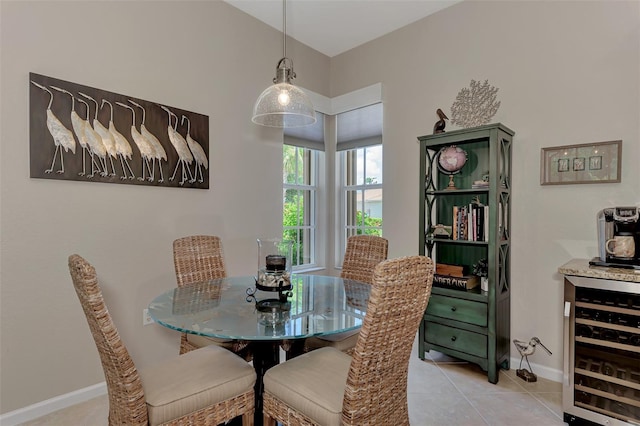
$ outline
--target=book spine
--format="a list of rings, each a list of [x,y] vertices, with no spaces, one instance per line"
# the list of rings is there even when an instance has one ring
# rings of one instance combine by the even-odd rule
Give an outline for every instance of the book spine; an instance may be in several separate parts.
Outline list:
[[[466,240],[473,240],[473,226],[472,209],[472,205],[470,204],[467,208],[467,236]]]
[[[476,237],[478,241],[484,241],[484,206],[480,205],[478,205],[476,209]]]
[[[460,206],[459,209],[460,232],[459,239],[462,240],[466,240],[467,231],[466,230],[466,207],[464,206]]]
[[[478,241],[477,217],[478,208],[477,205],[473,204],[472,205],[471,211],[472,213],[472,240],[474,241]]]
[[[484,206],[484,241],[487,242],[489,241],[489,206]]]
[[[452,239],[457,241],[458,237],[458,219],[457,221],[458,215],[458,207],[453,205],[452,224],[453,228],[452,233]]]

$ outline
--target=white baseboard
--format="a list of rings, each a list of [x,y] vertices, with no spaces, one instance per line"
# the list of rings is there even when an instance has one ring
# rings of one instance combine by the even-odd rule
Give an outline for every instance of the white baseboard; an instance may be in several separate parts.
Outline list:
[[[62,395],[16,410],[0,415],[0,425],[5,426],[14,426],[43,416],[59,410],[65,408],[72,406],[107,393],[106,383],[102,382],[97,384]]]
[[[539,377],[547,379],[556,382],[562,382],[563,375],[563,371],[547,367],[539,364],[531,363],[532,368],[534,373]],[[510,359],[510,368],[514,370],[518,369],[520,362],[520,358],[512,357]],[[526,365],[526,361],[523,361],[523,367],[528,369],[528,366]]]

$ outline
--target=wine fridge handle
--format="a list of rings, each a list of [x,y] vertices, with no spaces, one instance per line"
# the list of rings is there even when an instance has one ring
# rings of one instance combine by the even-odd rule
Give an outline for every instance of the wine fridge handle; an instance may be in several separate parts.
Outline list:
[[[571,301],[565,301],[564,306],[564,318],[563,322],[564,328],[564,349],[563,360],[564,365],[563,372],[563,381],[565,386],[570,386],[570,353],[572,350],[572,346],[570,342],[570,325]]]

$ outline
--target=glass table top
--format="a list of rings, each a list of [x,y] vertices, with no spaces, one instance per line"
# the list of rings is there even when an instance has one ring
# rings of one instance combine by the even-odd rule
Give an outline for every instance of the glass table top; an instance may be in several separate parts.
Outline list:
[[[149,305],[149,315],[160,325],[183,332],[218,338],[261,341],[303,338],[342,332],[359,328],[365,315],[370,285],[361,282],[328,276],[293,274],[291,278],[291,295],[284,304],[278,300],[278,292],[256,290],[254,276],[226,278],[192,284],[170,290],[156,297]]]

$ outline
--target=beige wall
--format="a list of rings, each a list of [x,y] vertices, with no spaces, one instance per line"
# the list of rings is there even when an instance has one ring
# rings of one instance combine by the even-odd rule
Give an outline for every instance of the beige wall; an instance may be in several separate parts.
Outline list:
[[[66,263],[68,255],[76,251],[95,264],[114,319],[137,364],[142,367],[177,352],[178,340],[174,333],[156,326],[141,327],[141,312],[151,298],[174,283],[170,243],[176,237],[192,233],[214,233],[223,236],[230,274],[250,274],[254,271],[256,237],[280,232],[280,133],[252,125],[249,118],[254,99],[270,81],[281,52],[281,34],[222,2],[5,2],[0,2],[0,109],[0,197],[1,408],[3,413],[103,381],[99,360],[69,278]],[[537,334],[555,355],[535,354],[532,360],[553,370],[561,369],[561,278],[554,271],[569,258],[595,256],[595,213],[604,206],[639,203],[640,118],[640,4],[636,2],[471,2],[460,4],[330,60],[298,43],[287,43],[301,85],[320,94],[336,96],[382,81],[384,102],[385,236],[390,239],[390,257],[417,253],[418,169],[416,136],[431,133],[437,107],[448,111],[458,91],[473,79],[487,79],[498,88],[502,104],[495,119],[514,129],[512,337],[527,338]],[[29,71],[206,114],[210,119],[211,189],[207,191],[37,180],[28,178],[28,76]],[[539,186],[539,152],[542,147],[613,139],[623,139],[623,179],[621,184],[544,187]]]
[[[503,123],[516,132],[513,147],[511,338],[526,339],[536,335],[552,350],[553,356],[537,352],[530,361],[547,366],[549,371],[537,370],[560,380],[557,370],[562,370],[562,277],[556,272],[558,267],[573,257],[590,258],[597,255],[596,213],[605,206],[640,205],[640,1],[595,2],[465,1],[416,23],[332,59],[332,97],[375,82],[382,82],[385,108],[384,137],[384,236],[390,239],[390,257],[413,254],[418,249],[418,154],[417,135],[431,134],[438,107],[448,113],[459,90],[468,86],[471,79],[488,81],[499,89],[500,108],[493,121]],[[540,186],[539,168],[541,147],[623,139],[622,183],[617,184]]]
[[[282,54],[282,34],[222,2],[93,2],[1,2],[1,204],[1,409],[3,413],[104,381],[99,359],[69,277],[66,260],[71,253],[80,253],[96,266],[113,317],[136,363],[141,367],[178,352],[178,335],[157,325],[142,327],[142,310],[156,294],[175,285],[171,247],[172,239],[192,233],[217,234],[223,238],[230,275],[252,274],[256,266],[256,237],[281,234],[281,132],[254,125],[249,119],[254,101],[275,75],[275,67]],[[210,134],[210,190],[151,187],[29,179],[28,72],[36,73],[209,115]],[[288,53],[295,61],[299,83],[318,93],[328,94],[329,58],[296,43],[287,43]]]

